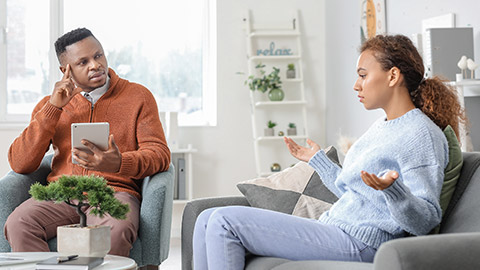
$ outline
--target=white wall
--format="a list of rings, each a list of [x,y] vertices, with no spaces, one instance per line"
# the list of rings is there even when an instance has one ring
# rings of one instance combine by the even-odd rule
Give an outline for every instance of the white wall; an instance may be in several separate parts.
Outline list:
[[[323,2],[314,0],[265,0],[261,1],[251,0],[244,1],[232,0],[219,0],[217,3],[218,57],[217,65],[218,127],[197,127],[185,128],[180,131],[181,141],[185,143],[192,143],[199,151],[194,157],[194,197],[200,197],[239,194],[235,186],[237,182],[255,177],[255,169],[249,99],[249,90],[244,84],[245,76],[237,75],[239,71],[247,73],[246,43],[243,19],[247,9],[252,9],[253,21],[264,20],[279,20],[284,16],[290,18],[289,14],[294,10],[299,9],[303,45],[305,86],[309,103],[308,107],[310,127],[310,133],[314,139],[320,142],[324,141],[324,135],[322,109],[324,100],[322,91],[324,80],[324,53],[323,32],[324,25]]]
[[[371,112],[365,110],[359,102],[353,89],[353,84],[356,78],[355,68],[360,44],[360,6],[358,0],[326,0],[325,4],[326,22],[326,52],[327,62],[326,66],[327,102],[327,109],[326,136],[327,144],[335,144],[340,133],[350,136],[358,137],[366,130],[373,121],[384,114],[379,110]],[[421,33],[421,20],[428,18],[443,15],[449,13],[456,13],[456,27],[465,27],[470,26],[474,28],[474,35],[476,62],[480,60],[480,17],[478,13],[479,2],[475,0],[461,0],[457,1],[441,0],[425,0],[421,1],[411,0],[394,1],[386,0],[387,30],[389,34],[402,34],[410,37],[413,33]],[[472,139],[475,139],[475,134],[480,134],[480,130],[472,117]],[[472,103],[478,106],[479,98],[469,98],[466,111]]]
[[[13,128],[1,127],[0,125],[0,135],[1,133],[0,140],[0,177],[6,174],[10,169],[7,158],[9,146],[13,141],[20,133],[22,129],[23,128]]]

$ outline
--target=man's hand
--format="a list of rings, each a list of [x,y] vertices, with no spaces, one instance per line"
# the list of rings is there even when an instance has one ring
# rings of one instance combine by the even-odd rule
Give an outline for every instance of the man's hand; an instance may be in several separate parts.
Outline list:
[[[103,151],[97,147],[92,143],[86,140],[82,140],[82,143],[92,151],[92,153],[88,153],[77,148],[72,149],[72,155],[74,159],[78,162],[77,166],[78,165],[88,170],[93,170],[97,171],[117,173],[120,169],[122,157],[120,152],[114,141],[113,134],[109,136],[108,149],[105,151]]]
[[[309,148],[301,146],[294,142],[291,138],[285,137],[284,136],[284,140],[286,144],[288,149],[292,155],[293,156],[298,159],[305,162],[308,162],[313,155],[318,152],[321,148],[318,144],[309,139],[307,139],[307,144],[312,147]]]
[[[72,98],[77,94],[83,91],[81,88],[75,86],[75,84],[71,75],[71,69],[70,64],[67,64],[66,69],[63,76],[61,80],[55,83],[54,89],[50,99],[50,103],[54,106],[58,108],[62,108],[69,103]]]
[[[387,188],[393,184],[393,183],[399,176],[398,172],[392,170],[390,171],[389,171],[381,177],[380,178],[375,175],[376,174],[371,174],[364,171],[361,171],[361,177],[364,182],[369,186],[377,190],[383,190]]]

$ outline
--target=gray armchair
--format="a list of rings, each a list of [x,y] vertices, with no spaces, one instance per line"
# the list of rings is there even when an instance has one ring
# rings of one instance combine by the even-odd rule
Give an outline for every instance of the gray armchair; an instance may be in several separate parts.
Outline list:
[[[144,179],[142,189],[142,199],[140,211],[140,220],[138,236],[130,252],[130,257],[135,260],[138,266],[151,265],[159,265],[168,257],[172,217],[173,197],[174,167],[171,163],[169,170],[165,172],[158,173]],[[48,155],[44,157],[39,168],[34,172],[30,174],[20,174],[10,171],[7,175],[0,179],[0,222],[0,228],[3,228],[7,218],[14,209],[24,201],[30,197],[28,192],[31,184],[38,182],[46,185],[46,178],[51,170],[50,164],[51,164],[52,155]],[[0,238],[0,252],[8,252],[11,250],[9,244],[5,238],[2,231],[2,235]],[[56,237],[48,241],[50,250],[56,251]]]
[[[480,224],[480,169],[480,152],[463,153],[464,162],[461,175],[451,201],[442,219],[440,234],[405,238],[389,241],[381,245],[375,256],[373,263],[345,262],[331,261],[290,261],[285,259],[268,257],[260,257],[251,255],[247,257],[245,270],[265,270],[269,269],[280,270],[294,269],[313,270],[325,270],[330,269],[343,270],[407,270],[430,269],[440,270],[461,269],[480,269]],[[188,202],[184,210],[182,224],[182,270],[192,270],[192,243],[193,229],[197,216],[204,210],[212,207],[232,205],[249,205],[244,197],[229,197],[200,199]]]

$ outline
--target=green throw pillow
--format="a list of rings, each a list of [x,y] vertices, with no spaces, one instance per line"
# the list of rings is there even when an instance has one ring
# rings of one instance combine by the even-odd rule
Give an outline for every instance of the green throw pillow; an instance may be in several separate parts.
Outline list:
[[[440,205],[443,213],[445,213],[454,192],[456,187],[457,182],[460,176],[461,171],[463,164],[463,158],[461,149],[458,140],[452,127],[449,124],[443,131],[447,139],[449,150],[449,161],[446,168],[445,167],[444,180],[440,196]],[[439,232],[440,228],[439,224],[431,233],[435,234]]]
[[[440,197],[440,204],[443,214],[445,212],[451,199],[461,172],[463,164],[463,158],[461,149],[458,140],[452,127],[449,125],[444,129],[444,133],[447,139],[449,148],[449,161],[445,170],[445,177]]]

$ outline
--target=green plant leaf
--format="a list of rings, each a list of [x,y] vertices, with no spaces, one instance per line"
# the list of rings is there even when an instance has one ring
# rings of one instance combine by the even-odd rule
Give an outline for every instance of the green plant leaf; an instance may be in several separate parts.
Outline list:
[[[102,177],[92,175],[88,176],[80,175],[73,175],[69,176],[63,175],[57,181],[51,182],[46,186],[36,183],[31,186],[29,192],[35,200],[44,201],[52,201],[56,203],[61,203],[66,202],[73,207],[80,207],[82,204],[91,206],[91,213],[103,217],[106,213],[117,219],[125,219],[129,209],[128,204],[124,204],[114,197],[114,190],[107,185],[107,181]]]
[[[253,75],[248,76],[247,80],[245,82],[252,91],[257,90],[264,93],[270,90],[279,88],[282,83],[280,78],[278,74],[279,74],[280,68],[272,67],[273,71],[267,75],[264,69],[262,69],[266,66],[260,63],[255,66],[259,69],[261,76],[257,77]]]
[[[267,124],[267,127],[270,128],[274,128],[277,124],[278,123],[272,122],[270,119]]]

